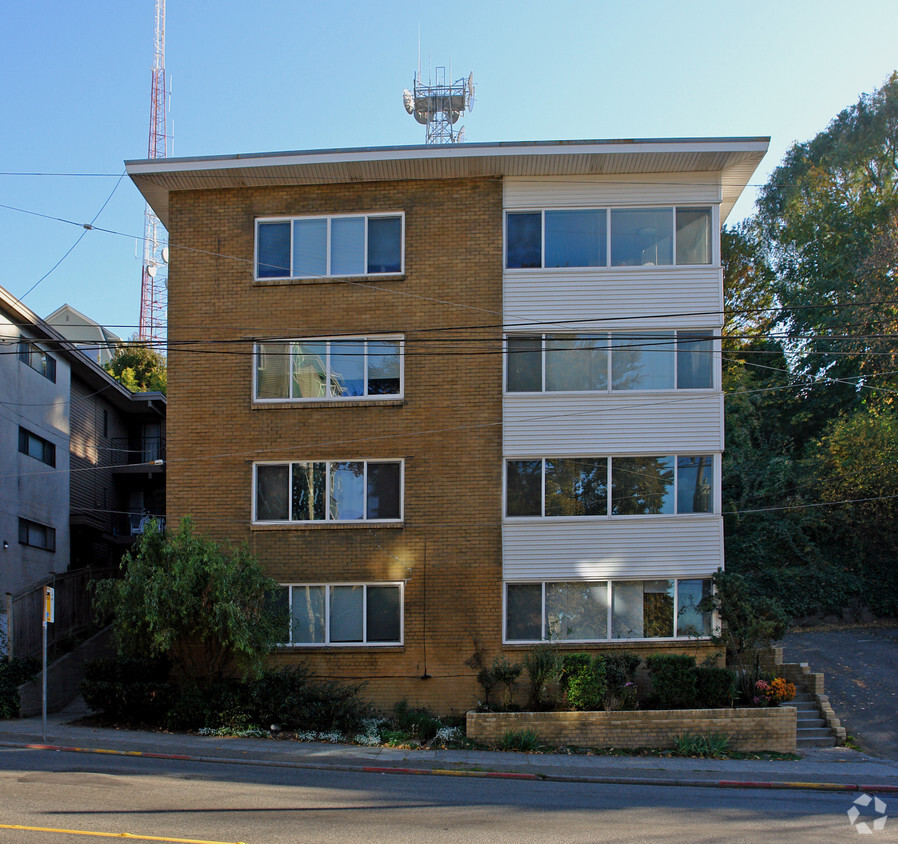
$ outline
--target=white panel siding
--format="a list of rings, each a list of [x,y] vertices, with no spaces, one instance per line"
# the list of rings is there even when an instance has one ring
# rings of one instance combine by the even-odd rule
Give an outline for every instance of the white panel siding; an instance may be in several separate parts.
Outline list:
[[[721,516],[687,516],[667,517],[655,516],[646,518],[594,519],[575,518],[530,520],[507,520],[503,525],[503,580],[644,579],[709,576],[723,565],[723,529]]]
[[[676,392],[654,393],[647,392],[636,394],[547,393],[503,396],[503,448],[505,456],[578,456],[590,454],[644,454],[710,453],[723,451],[723,395],[719,393],[701,394]]]
[[[721,270],[717,267],[640,268],[589,270],[520,270],[506,271],[503,278],[504,322],[509,326],[543,322],[542,330],[552,331],[561,326],[566,330],[657,328],[716,328],[720,325],[723,302]]]
[[[519,208],[596,207],[652,204],[721,203],[720,173],[670,173],[666,174],[630,175],[622,176],[527,179],[508,177],[504,180],[504,207],[508,209]]]

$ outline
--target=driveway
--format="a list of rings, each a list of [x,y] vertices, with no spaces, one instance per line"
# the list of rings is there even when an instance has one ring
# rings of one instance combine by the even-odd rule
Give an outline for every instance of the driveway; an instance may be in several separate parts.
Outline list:
[[[792,632],[783,638],[784,662],[808,662],[812,671],[825,673],[824,690],[843,725],[866,752],[893,760],[898,759],[898,626],[855,626],[839,628],[817,628]]]

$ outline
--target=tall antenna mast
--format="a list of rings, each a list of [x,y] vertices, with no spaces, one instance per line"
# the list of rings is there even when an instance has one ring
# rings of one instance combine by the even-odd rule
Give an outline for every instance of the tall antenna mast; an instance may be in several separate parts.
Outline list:
[[[166,291],[167,269],[167,255],[166,234],[160,220],[147,203],[145,211],[144,250],[143,258],[139,330],[138,335],[140,340],[153,344],[164,343],[166,334],[167,295]],[[148,159],[165,158],[167,154],[166,112],[165,39],[165,0],[155,0],[154,60],[152,74],[148,152]]]
[[[435,80],[425,85],[421,79],[419,42],[419,66],[414,78],[413,91],[403,90],[403,103],[407,112],[415,117],[416,121],[426,126],[426,144],[462,143],[464,139],[464,126],[456,130],[455,125],[465,110],[472,111],[474,99],[473,72],[466,79],[462,78],[451,82],[447,81],[446,67],[435,67]]]

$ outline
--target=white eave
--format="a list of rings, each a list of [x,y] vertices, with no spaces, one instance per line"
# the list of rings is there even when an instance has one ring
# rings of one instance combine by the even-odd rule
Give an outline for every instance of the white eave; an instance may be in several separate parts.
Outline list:
[[[169,192],[289,185],[315,185],[353,182],[449,179],[480,177],[542,177],[705,172],[719,173],[722,187],[721,220],[725,218],[768,149],[768,137],[661,139],[520,142],[364,148],[125,161],[127,172],[164,225],[168,225]]]

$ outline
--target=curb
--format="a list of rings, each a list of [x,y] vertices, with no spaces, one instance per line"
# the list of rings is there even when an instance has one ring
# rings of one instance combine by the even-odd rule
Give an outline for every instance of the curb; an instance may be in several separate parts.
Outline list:
[[[327,762],[303,762],[288,760],[280,761],[261,759],[240,759],[221,757],[57,745],[5,742],[0,741],[0,747],[60,752],[148,758],[161,760],[188,761],[209,764],[231,764],[313,770],[382,774],[446,776],[521,780],[528,781],[657,786],[773,790],[803,790],[878,793],[898,793],[898,785],[787,781],[748,781],[651,777],[629,777],[552,774],[546,773],[526,773],[496,770],[448,769],[358,765]]]

